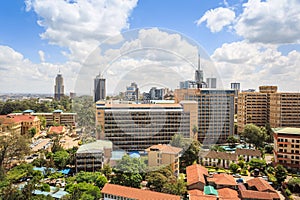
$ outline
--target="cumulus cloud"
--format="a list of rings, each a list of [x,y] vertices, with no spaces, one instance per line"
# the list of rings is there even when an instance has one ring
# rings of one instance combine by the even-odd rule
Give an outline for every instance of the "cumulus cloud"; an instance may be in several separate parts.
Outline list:
[[[73,60],[77,60],[81,61],[90,53],[91,49],[96,48],[99,44],[99,42],[111,36],[119,34],[121,30],[129,28],[129,25],[127,21],[130,14],[133,9],[137,4],[137,0],[129,0],[125,1],[121,0],[93,0],[87,1],[83,0],[71,1],[36,0],[26,0],[26,11],[33,10],[35,11],[39,17],[38,24],[46,29],[40,36],[44,39],[49,40],[49,43],[69,48],[70,51],[69,58]]]
[[[229,25],[234,21],[235,17],[235,12],[228,8],[219,7],[219,8],[209,10],[196,22],[198,26],[202,24],[204,22],[206,22],[206,26],[213,32],[218,32],[222,30],[225,26]]]
[[[227,44],[223,44],[220,48],[216,49],[212,57],[217,68],[222,75],[223,81],[228,84],[233,81],[241,82],[244,89],[257,87],[257,83],[270,85],[271,84],[278,85],[280,90],[285,91],[298,91],[299,89],[300,71],[298,67],[300,63],[300,53],[294,50],[286,55],[284,55],[275,48],[261,44],[250,44],[244,41]]]
[[[38,51],[38,52],[40,59],[41,62],[45,62],[45,53],[41,50]]]

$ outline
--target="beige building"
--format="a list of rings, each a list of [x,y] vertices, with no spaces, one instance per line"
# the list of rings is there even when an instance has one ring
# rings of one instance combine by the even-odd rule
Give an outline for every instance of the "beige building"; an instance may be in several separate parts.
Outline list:
[[[55,110],[51,113],[31,113],[31,115],[36,116],[40,116],[45,118],[46,120],[47,126],[51,126],[56,124],[68,126],[73,126],[71,127],[75,128],[77,120],[77,113],[65,113],[61,110]]]
[[[197,125],[198,127],[198,140],[206,144],[210,144],[218,142],[220,143],[225,142],[228,136],[233,135],[234,113],[234,98],[235,90],[208,89],[204,88],[197,89],[192,88],[188,89],[175,89],[175,103],[185,100],[192,100],[197,102],[198,110],[198,121]]]
[[[238,100],[238,133],[242,133],[246,124],[254,124],[258,126],[264,126],[269,123],[272,128],[281,127],[300,127],[300,93],[295,93],[277,92],[277,86],[259,86],[259,92],[243,92],[239,93]]]
[[[300,169],[300,128],[290,128],[286,127],[288,128],[275,128],[271,130],[273,130],[274,142],[274,160],[275,164],[280,164],[286,167]]]
[[[164,166],[171,165],[172,170],[174,173],[174,174],[178,176],[179,174],[179,157],[180,159],[182,149],[181,148],[173,147],[169,145],[163,144],[157,144],[159,145],[154,145],[150,147],[145,150],[147,152],[148,156],[148,165],[149,167],[160,166]]]
[[[16,123],[18,124],[19,122],[21,125],[21,134],[25,134],[28,133],[29,129],[34,128],[36,129],[36,133],[39,133],[40,131],[40,129],[41,123],[39,118],[35,116],[23,114],[13,114],[15,113],[7,115],[7,119],[8,118],[12,120]]]
[[[127,151],[143,151],[150,146],[158,144],[169,144],[170,141],[175,134],[180,133],[185,136],[190,134],[190,115],[184,111],[183,107],[179,104],[108,104],[99,100],[96,104],[96,117],[97,123],[101,128],[101,134],[96,137],[112,141],[114,145],[114,149],[119,149]]]
[[[189,115],[190,125],[189,123],[190,132],[188,136],[184,136],[187,138],[189,137],[190,138],[197,139],[198,137],[198,105],[196,101],[191,101],[185,100],[180,102],[180,105],[182,105],[184,112],[188,114],[186,115]]]
[[[10,135],[12,133],[16,133],[21,134],[21,122],[16,122],[10,118],[5,115],[0,115],[0,135]]]

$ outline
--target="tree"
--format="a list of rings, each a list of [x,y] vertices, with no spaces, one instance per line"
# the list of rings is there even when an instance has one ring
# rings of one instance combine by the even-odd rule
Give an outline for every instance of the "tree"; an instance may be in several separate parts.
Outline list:
[[[171,142],[170,140],[170,145],[176,147],[182,148],[184,150],[188,149],[190,145],[192,142],[192,140],[188,138],[184,138],[182,134],[175,134],[172,138]]]
[[[95,199],[100,199],[101,195],[100,189],[92,184],[91,183],[81,182],[82,183],[74,184],[70,184],[66,186],[66,191],[70,193],[71,195],[66,199],[79,200],[90,199],[97,200]]]
[[[250,168],[251,170],[256,169],[264,170],[266,166],[266,161],[261,159],[256,158],[252,158],[249,163]]]
[[[59,151],[58,150],[55,154],[54,152],[53,158],[55,165],[60,169],[61,169],[65,168],[69,161],[69,153],[67,151],[63,150]]]
[[[288,182],[288,184],[287,184],[290,191],[293,192],[299,192],[300,190],[300,178],[296,177],[291,178]]]
[[[277,180],[277,182],[280,186],[283,181],[284,183],[285,178],[286,180],[287,174],[287,170],[281,165],[277,165],[275,168],[275,176]]]
[[[163,187],[162,192],[171,194],[176,195],[183,195],[185,194],[187,190],[186,189],[186,182],[182,179],[177,179],[174,177],[172,177],[171,180],[169,180],[166,184],[165,183]]]
[[[229,143],[231,148],[233,148],[237,145],[235,144],[239,142],[238,138],[237,138],[232,135],[231,135],[227,138],[226,142],[227,140],[227,143]]]
[[[240,167],[239,165],[235,163],[232,163],[229,165],[229,169],[233,172],[231,173],[237,173],[237,172]]]
[[[112,183],[121,185],[126,186],[139,188],[140,184],[143,179],[142,174],[146,173],[145,172],[146,166],[142,159],[138,158],[131,158],[127,155],[126,155],[124,156],[123,156],[121,161],[118,162],[114,170],[115,174],[111,180]]]
[[[2,181],[6,171],[6,167],[11,161],[14,158],[18,160],[22,159],[24,155],[28,154],[30,150],[29,145],[29,140],[27,136],[28,135],[22,135],[15,133],[10,134],[12,135],[6,135],[0,136],[0,181],[1,179]]]
[[[225,149],[221,146],[217,145],[213,145],[210,147],[210,151],[224,152],[225,152]]]
[[[201,145],[199,141],[195,140],[193,140],[191,144],[188,148],[183,154],[181,158],[180,166],[180,170],[183,171],[185,171],[186,167],[193,164],[193,163],[198,162],[199,153],[201,148]]]
[[[166,184],[168,180],[168,178],[163,174],[157,171],[152,171],[154,172],[150,172],[146,177],[147,185],[150,189],[154,191],[161,192],[163,188],[164,184]]]
[[[267,139],[266,130],[265,128],[260,128],[253,124],[247,124],[244,129],[243,133],[242,134],[247,142],[255,145],[256,148],[261,147],[263,147],[264,143],[266,140]]]
[[[110,165],[108,164],[104,164],[101,170],[101,171],[105,176],[107,179],[110,179],[110,176],[112,172],[112,169]]]
[[[28,129],[28,132],[31,137],[34,137],[37,132],[36,128],[34,127],[30,127],[32,128]]]

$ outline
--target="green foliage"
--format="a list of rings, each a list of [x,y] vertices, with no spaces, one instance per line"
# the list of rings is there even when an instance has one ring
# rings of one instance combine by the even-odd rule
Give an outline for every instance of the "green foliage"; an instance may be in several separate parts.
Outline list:
[[[296,177],[292,178],[288,181],[288,184],[287,184],[290,191],[293,192],[299,192],[300,190],[300,178]]]
[[[212,145],[210,148],[211,151],[224,152],[225,152],[225,149],[222,147],[218,145]]]
[[[255,145],[256,148],[261,147],[263,147],[264,143],[265,143],[267,138],[266,130],[263,126],[263,128],[260,128],[253,124],[247,124],[244,129],[243,133],[242,134],[247,142]]]
[[[68,152],[64,150],[60,150],[62,151],[56,151],[58,152],[54,153],[53,158],[55,165],[60,169],[61,169],[65,168],[69,161],[69,159],[70,157]]]
[[[198,157],[201,147],[201,145],[199,141],[195,140],[194,139],[186,151],[184,151],[183,156],[182,154],[180,165],[180,169],[181,171],[185,171],[186,167],[193,164],[193,163],[198,162]]]
[[[284,190],[286,191],[285,192],[287,196],[291,196],[292,194],[292,193],[288,188]]]
[[[38,188],[42,191],[50,192],[50,185],[46,184],[47,183],[42,183],[40,187]]]
[[[231,163],[229,166],[229,168],[233,173],[237,173],[239,168],[241,167],[239,165],[235,163]]]
[[[170,140],[170,145],[176,147],[182,148],[184,150],[188,149],[190,145],[192,142],[192,140],[188,138],[184,138],[182,134],[175,134],[172,138],[171,142]]]
[[[235,144],[239,142],[239,139],[235,137],[232,135],[231,135],[227,138],[226,142],[230,144],[231,147],[235,147],[236,145]]]
[[[37,132],[37,129],[35,127],[33,127],[29,129],[28,128],[28,132],[31,137],[34,137]]]
[[[273,146],[271,145],[267,145],[264,147],[265,153],[271,154],[272,152],[273,154]]]
[[[6,179],[11,182],[14,183],[18,182],[21,178],[32,177],[36,177],[37,180],[39,180],[43,177],[42,176],[41,172],[33,170],[33,166],[30,164],[23,163],[11,169],[7,174]]]
[[[84,182],[81,182],[81,183],[69,185],[66,187],[66,191],[70,193],[71,194],[68,199],[77,200],[86,199],[84,198],[90,199],[97,200],[95,199],[100,199],[101,195],[100,189],[92,184]],[[91,198],[92,197],[94,198]]]
[[[164,185],[162,191],[162,192],[171,194],[176,195],[183,195],[185,194],[187,190],[186,189],[186,183],[185,181],[181,179],[176,179],[175,177],[173,178],[165,184]]]
[[[103,169],[102,167],[101,171],[105,176],[107,179],[111,179],[110,178],[112,172],[112,169],[110,165],[108,164],[104,164]]]
[[[277,180],[277,182],[279,185],[286,179],[287,175],[287,170],[281,165],[277,165],[275,168],[275,174],[274,174]]]
[[[88,172],[80,171],[76,176],[76,182],[79,183],[84,182],[89,183],[93,183],[100,188],[102,188],[108,181],[104,175],[102,173],[98,172]]]
[[[39,167],[45,166],[47,162],[47,160],[43,158],[37,158],[35,159],[30,163],[34,166]]]
[[[256,168],[261,170],[262,171],[265,169],[266,165],[266,161],[261,159],[256,158],[252,158],[249,163],[250,169],[251,170],[256,169]]]

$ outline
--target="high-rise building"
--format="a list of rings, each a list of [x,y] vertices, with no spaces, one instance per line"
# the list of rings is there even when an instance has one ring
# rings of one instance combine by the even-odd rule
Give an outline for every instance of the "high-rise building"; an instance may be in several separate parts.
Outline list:
[[[236,116],[238,112],[238,94],[240,91],[240,83],[234,82],[235,83],[231,83],[231,89],[234,89],[235,91],[235,95],[234,106],[235,110],[234,112]]]
[[[132,101],[138,101],[139,90],[137,85],[134,81],[132,84],[131,82],[131,85],[126,87],[125,96],[125,100]]]
[[[96,137],[103,139],[107,139],[113,142],[114,149],[120,149],[128,151],[143,151],[150,146],[160,144],[169,144],[171,139],[176,133],[180,133],[184,135],[190,135],[190,115],[184,111],[180,104],[108,104],[99,100],[96,104],[96,116],[97,122],[102,128],[103,126],[101,135]]]
[[[208,78],[206,79],[207,87],[208,88],[217,88],[217,79],[215,78]]]
[[[236,82],[232,83],[231,84],[231,89],[236,89],[234,90],[240,91],[240,83]]]
[[[233,135],[234,113],[234,90],[209,89],[203,88],[198,89],[175,89],[175,103],[179,102],[183,100],[195,100],[198,104],[198,121],[197,125],[198,129],[198,140],[206,144],[210,144],[218,142],[225,142],[228,136]]]
[[[201,88],[202,86],[202,85],[204,78],[203,74],[203,70],[201,70],[200,55],[198,55],[198,68],[195,72],[195,81],[197,85],[198,88]]]
[[[181,81],[179,84],[179,88],[181,89],[196,88],[197,88],[197,84],[196,81],[188,80],[186,81]]]
[[[96,102],[100,100],[105,100],[106,98],[106,89],[105,80],[106,82],[105,78],[101,77],[103,76],[99,74],[99,76],[98,74],[94,80],[94,101]]]
[[[62,96],[63,98],[64,94],[64,86],[62,74],[59,71],[59,75],[58,73],[55,80],[54,93],[54,97],[56,100],[60,100]]]

